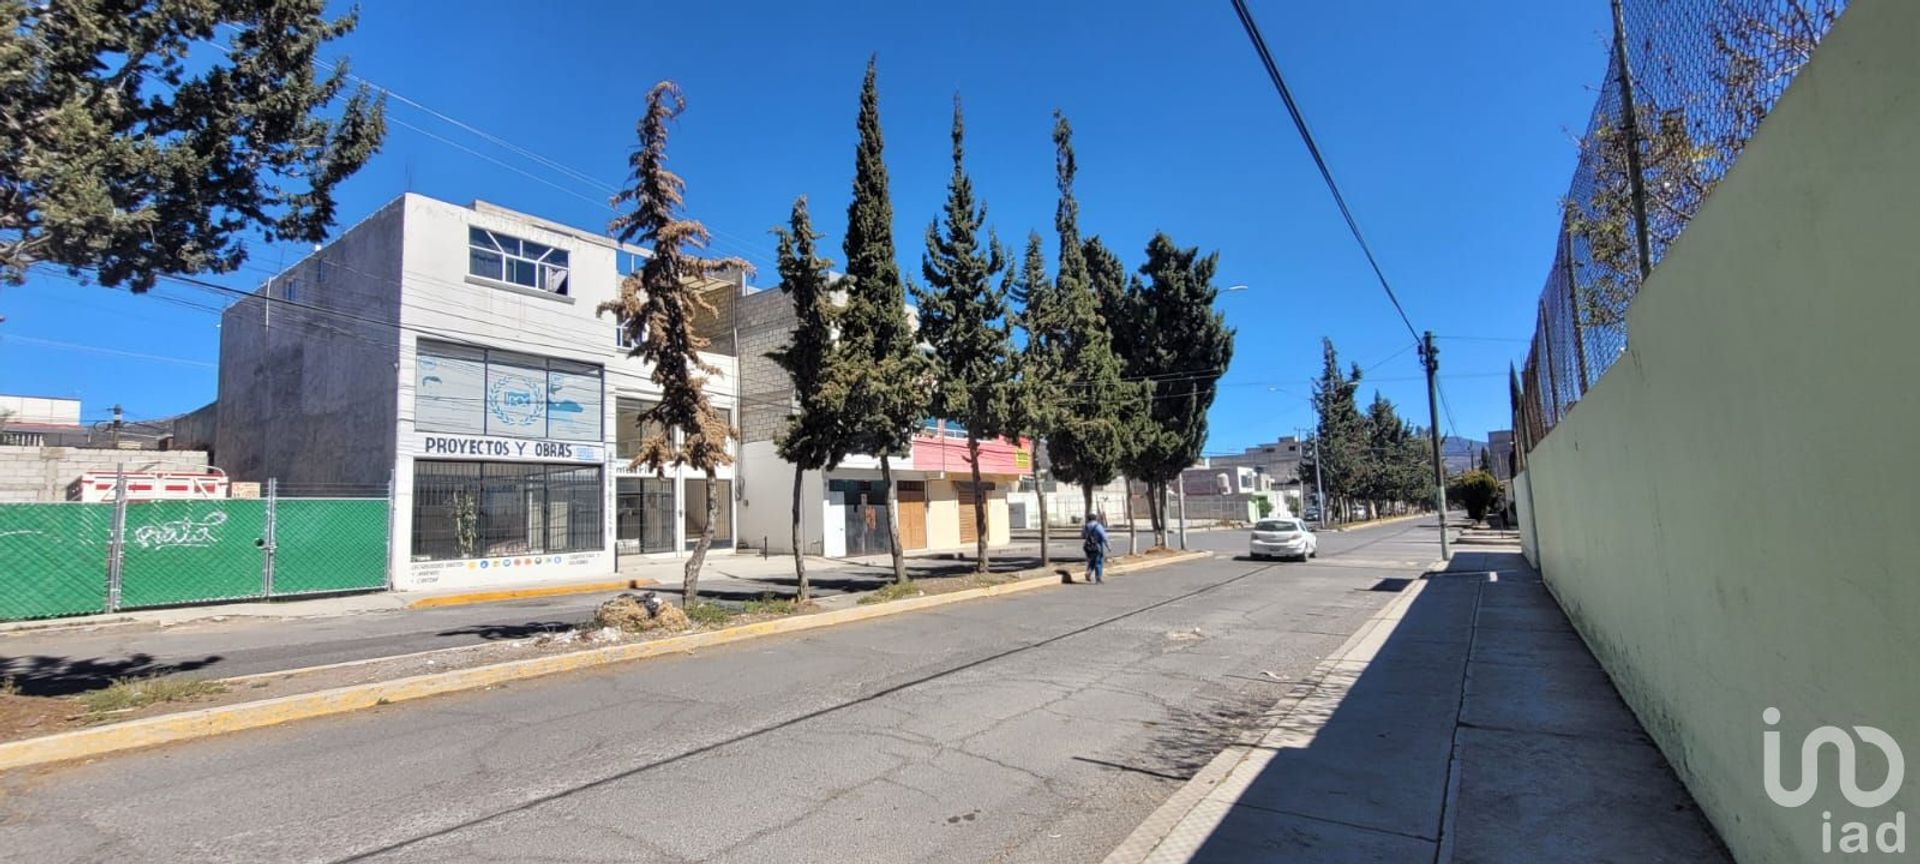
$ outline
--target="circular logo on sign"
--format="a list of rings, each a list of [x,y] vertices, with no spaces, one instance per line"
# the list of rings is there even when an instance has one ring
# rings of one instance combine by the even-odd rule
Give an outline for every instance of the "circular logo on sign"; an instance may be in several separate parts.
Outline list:
[[[507,426],[530,427],[544,422],[547,410],[546,389],[544,383],[525,376],[507,374],[493,378],[489,383],[487,399],[489,413],[497,421]]]

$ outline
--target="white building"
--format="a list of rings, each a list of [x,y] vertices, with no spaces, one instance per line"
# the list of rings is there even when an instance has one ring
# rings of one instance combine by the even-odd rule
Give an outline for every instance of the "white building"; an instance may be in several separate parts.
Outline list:
[[[357,492],[393,489],[391,576],[400,590],[578,578],[613,572],[622,555],[670,557],[686,554],[701,533],[707,495],[720,498],[713,548],[722,554],[734,547],[734,472],[722,467],[712,490],[699,472],[669,469],[665,478],[625,468],[640,439],[636,416],[658,393],[641,362],[627,358],[616,322],[595,313],[647,252],[609,238],[480,202],[465,207],[409,193],[394,200],[230,309],[223,315],[217,443],[220,464],[237,480]],[[730,413],[736,409],[733,315],[745,283],[738,279],[703,285],[719,314],[699,327],[712,342],[705,359],[721,370],[707,385],[714,406]]]

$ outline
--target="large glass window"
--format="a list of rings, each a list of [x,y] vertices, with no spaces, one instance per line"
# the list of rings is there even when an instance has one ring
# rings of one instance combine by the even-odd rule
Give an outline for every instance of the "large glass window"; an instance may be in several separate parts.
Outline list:
[[[597,365],[421,340],[416,357],[415,423],[418,430],[597,442],[603,440],[603,371]]]
[[[704,478],[685,480],[686,502],[686,541],[689,548],[697,543],[706,525],[708,484]],[[714,494],[717,500],[713,547],[722,548],[732,543],[731,528],[732,507],[731,480],[715,480],[714,485]]]
[[[430,345],[422,343],[416,357],[416,427],[424,430],[483,435],[486,430],[484,406],[486,387],[485,350],[452,345]]]
[[[487,367],[486,421],[489,434],[522,437],[548,437],[548,373],[542,358],[494,352],[489,352]]]
[[[622,553],[651,553],[675,551],[675,506],[673,480],[664,478],[623,477],[618,479],[616,507],[617,519],[616,538]]]
[[[412,559],[435,560],[603,550],[604,544],[602,466],[553,465],[536,463],[493,463],[416,460],[415,465]]]
[[[561,295],[567,295],[569,269],[568,251],[476,227],[469,227],[469,271],[472,275]]]

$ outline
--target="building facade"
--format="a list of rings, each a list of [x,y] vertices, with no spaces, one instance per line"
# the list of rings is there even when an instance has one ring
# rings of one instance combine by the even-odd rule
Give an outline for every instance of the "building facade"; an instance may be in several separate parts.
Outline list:
[[[614,572],[622,555],[676,557],[690,549],[703,530],[708,496],[720,499],[713,548],[723,553],[735,546],[733,466],[721,468],[711,487],[698,472],[671,468],[662,476],[626,467],[642,437],[637,415],[660,396],[642,363],[628,357],[619,326],[596,312],[648,253],[599,235],[480,202],[466,207],[410,193],[399,197],[228,309],[223,316],[215,451],[235,481],[278,479],[283,486],[363,492],[392,489],[392,584],[403,590],[578,578]],[[720,370],[707,385],[714,406],[731,414],[736,408],[733,312],[745,282],[738,278],[699,285],[719,312],[698,326],[711,343],[703,358]]]
[[[892,459],[892,489],[882,479],[877,455],[852,454],[832,471],[808,471],[804,476],[799,524],[805,552],[834,558],[889,552],[887,499],[894,498],[903,549],[910,551],[971,549],[983,533],[991,546],[1010,543],[1011,518],[1008,495],[1031,469],[1030,450],[1021,443],[999,439],[982,442],[980,449],[981,482],[974,486],[964,428],[953,421],[925,420],[908,453]],[[794,518],[792,497],[794,468],[777,454],[774,443],[791,413],[794,399],[790,378],[765,353],[787,344],[797,320],[789,298],[775,290],[740,297],[739,313],[742,455],[739,463],[744,481],[738,509],[741,539],[747,547],[791,554]],[[976,496],[984,503],[984,526],[974,513]]]
[[[1510,481],[1513,475],[1513,464],[1514,434],[1512,430],[1490,431],[1487,446],[1491,467],[1496,478],[1503,482]]]

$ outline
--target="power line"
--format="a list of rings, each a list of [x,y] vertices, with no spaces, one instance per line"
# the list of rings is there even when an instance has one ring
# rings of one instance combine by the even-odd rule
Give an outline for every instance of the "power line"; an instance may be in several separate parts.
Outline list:
[[[315,57],[315,63],[344,76],[349,80],[379,92],[385,96],[476,136],[486,142],[555,172],[566,178],[609,196],[618,191],[619,187],[492,133],[486,131],[398,92],[389,87],[342,68],[339,62]],[[593,197],[571,190],[512,165],[397,118],[388,118],[395,124],[518,173],[610,211],[617,212],[609,200]],[[767,265],[769,261],[752,243],[717,228],[709,227],[709,234],[723,241],[742,257]],[[230,48],[208,38],[203,41],[231,57]],[[222,22],[221,27],[236,33],[245,33],[244,29],[229,22]]]
[[[1231,0],[1241,21],[1272,82],[1281,98],[1297,130],[1345,221],[1391,303],[1411,336],[1417,341],[1421,338],[1394,292],[1335,181],[1326,162],[1309,130],[1302,114],[1244,1]]]

